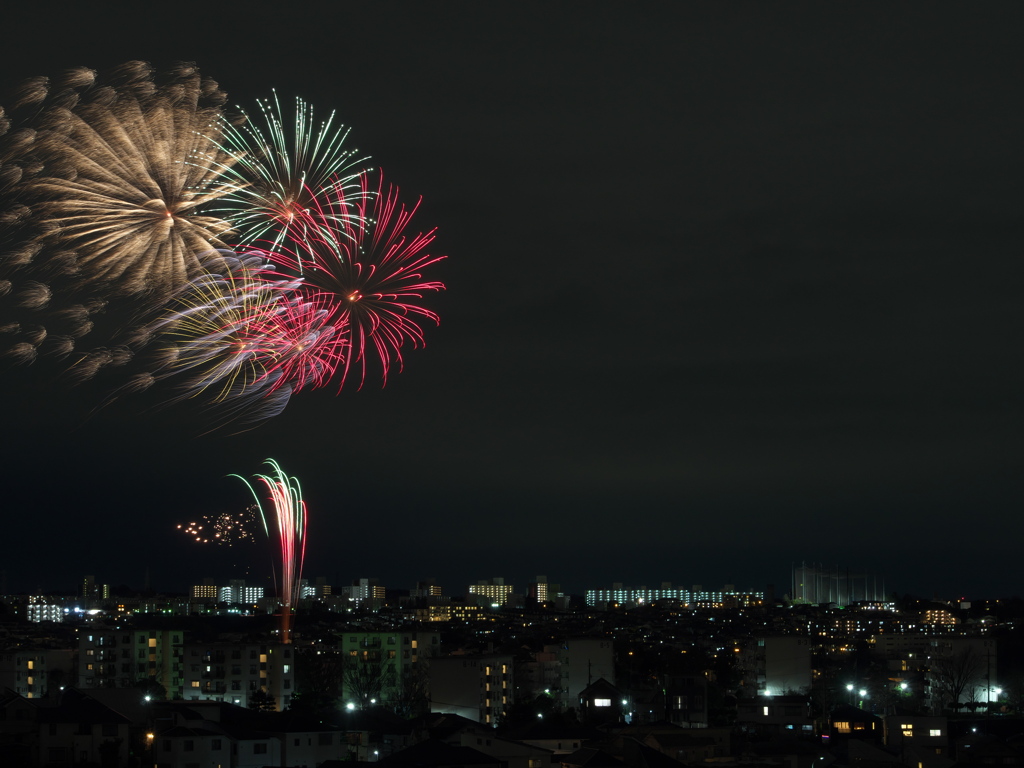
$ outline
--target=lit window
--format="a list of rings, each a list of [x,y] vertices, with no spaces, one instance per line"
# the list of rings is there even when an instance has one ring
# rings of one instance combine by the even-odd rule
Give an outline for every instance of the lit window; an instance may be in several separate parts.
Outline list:
[[[939,737],[943,734],[941,734],[941,729],[930,729],[929,732],[929,736],[935,737]]]
[[[769,714],[769,707],[767,706],[763,706],[763,715],[767,717]]]
[[[605,699],[602,698],[594,700],[594,707],[611,707],[611,699]]]

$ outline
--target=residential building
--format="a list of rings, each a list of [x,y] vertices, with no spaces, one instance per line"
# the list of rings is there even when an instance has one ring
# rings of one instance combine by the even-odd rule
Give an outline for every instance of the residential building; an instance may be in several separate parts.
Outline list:
[[[467,603],[471,600],[481,605],[493,605],[502,606],[506,604],[514,589],[513,585],[505,585],[503,577],[497,577],[486,580],[468,586]]]
[[[287,644],[277,644],[234,642],[187,643],[184,650],[183,693],[181,698],[192,701],[218,701],[248,708],[253,702],[253,697],[260,693],[271,697],[277,710],[286,709],[295,690],[294,646]]]
[[[440,647],[440,637],[437,632],[423,631],[398,632],[386,631],[382,632],[346,632],[341,635],[337,647],[343,656],[343,701],[361,709],[379,703],[401,709],[420,699],[425,699],[426,675],[426,661],[437,655]]]
[[[513,657],[509,655],[455,655],[431,660],[429,671],[430,712],[456,715],[487,725],[495,725],[501,721],[514,701],[515,682]]]
[[[105,629],[88,627],[79,630],[78,681],[83,688],[130,687],[145,679],[163,685],[169,699],[181,698],[183,693],[182,661],[183,645],[183,630],[133,629]]]

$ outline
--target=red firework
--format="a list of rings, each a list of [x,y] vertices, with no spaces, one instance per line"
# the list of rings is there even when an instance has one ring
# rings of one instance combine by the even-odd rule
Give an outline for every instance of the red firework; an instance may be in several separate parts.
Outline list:
[[[352,196],[338,186],[332,188],[323,205],[303,212],[310,218],[309,238],[279,253],[283,268],[303,275],[306,287],[330,295],[329,320],[345,343],[346,353],[337,370],[340,379],[339,388],[358,370],[359,389],[364,384],[371,356],[380,366],[383,385],[393,364],[403,368],[402,347],[410,343],[414,348],[424,346],[423,319],[438,323],[438,314],[420,304],[425,293],[444,289],[442,282],[426,280],[421,272],[446,257],[429,255],[426,250],[434,238],[434,231],[406,234],[420,201],[408,209],[399,200],[399,188],[386,184],[380,174],[376,191],[370,191],[365,174],[359,192]]]

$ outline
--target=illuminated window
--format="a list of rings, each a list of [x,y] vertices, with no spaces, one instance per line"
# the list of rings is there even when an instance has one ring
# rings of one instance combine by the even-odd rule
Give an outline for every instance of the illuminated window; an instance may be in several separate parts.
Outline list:
[[[191,687],[194,688],[199,688],[200,686],[200,681],[196,680],[192,680],[194,681],[191,681]]]
[[[930,729],[929,732],[929,736],[936,737],[938,737],[942,735],[941,733],[941,729]]]
[[[594,707],[611,707],[611,699],[594,699]]]
[[[763,706],[763,715],[767,717],[769,714],[769,707],[767,706]]]
[[[849,722],[838,721],[833,724],[836,730],[841,733],[849,733],[851,730]]]

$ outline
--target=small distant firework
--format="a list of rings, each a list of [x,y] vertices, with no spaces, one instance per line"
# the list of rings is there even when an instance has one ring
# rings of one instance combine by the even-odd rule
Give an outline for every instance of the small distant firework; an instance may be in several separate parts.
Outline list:
[[[198,543],[231,546],[238,544],[254,542],[257,530],[259,510],[256,505],[251,505],[241,512],[224,512],[202,516],[199,520],[177,525],[177,529]]]
[[[301,574],[305,552],[306,518],[306,505],[301,496],[301,489],[297,478],[287,476],[275,460],[267,459],[264,464],[270,466],[272,471],[270,475],[260,474],[255,475],[255,485],[241,475],[233,475],[244,482],[254,497],[267,535],[277,546],[277,558],[280,563],[279,597],[282,603],[281,636],[284,643],[291,643],[291,615],[299,600],[301,587]],[[268,508],[264,508],[264,501],[269,502]]]

